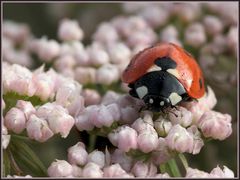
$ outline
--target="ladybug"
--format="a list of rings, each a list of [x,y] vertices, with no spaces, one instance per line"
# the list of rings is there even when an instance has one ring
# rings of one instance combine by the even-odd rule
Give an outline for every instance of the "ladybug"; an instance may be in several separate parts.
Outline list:
[[[181,102],[186,101],[196,100],[202,97],[205,93],[204,80],[202,72],[199,66],[194,58],[186,51],[180,47],[172,43],[159,43],[152,47],[145,49],[134,56],[127,67],[124,71],[122,75],[122,82],[127,83],[130,88],[129,94],[132,96],[143,100],[146,106],[145,108],[149,110],[156,111],[162,111],[170,107],[174,107]]]

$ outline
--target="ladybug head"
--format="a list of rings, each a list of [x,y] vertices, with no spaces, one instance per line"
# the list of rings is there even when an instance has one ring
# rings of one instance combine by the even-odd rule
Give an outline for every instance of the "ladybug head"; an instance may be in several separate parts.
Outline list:
[[[168,107],[172,107],[176,105],[187,98],[188,96],[184,88],[180,82],[171,74],[165,71],[155,71],[153,72],[148,72],[133,83],[129,84],[129,86],[131,89],[129,92],[132,96],[143,100],[146,106],[144,109],[147,109],[153,111],[158,111],[156,112],[162,111]]]

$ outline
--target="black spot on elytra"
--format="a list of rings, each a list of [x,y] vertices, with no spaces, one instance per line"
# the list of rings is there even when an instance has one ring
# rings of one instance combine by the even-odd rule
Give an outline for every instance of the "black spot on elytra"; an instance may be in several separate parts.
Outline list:
[[[161,57],[163,58],[158,58],[155,60],[155,64],[160,67],[161,67],[162,70],[173,69],[175,69],[177,66],[176,62],[170,58],[168,57]]]

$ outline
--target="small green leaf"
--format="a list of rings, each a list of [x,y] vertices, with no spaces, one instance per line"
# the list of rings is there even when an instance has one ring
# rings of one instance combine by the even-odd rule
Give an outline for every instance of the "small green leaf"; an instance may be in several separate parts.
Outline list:
[[[173,177],[181,177],[181,174],[176,163],[175,159],[170,159],[167,163],[172,173]]]
[[[10,163],[10,161],[6,151],[7,150],[3,150],[3,177],[7,177],[5,176],[10,175],[11,168]]]

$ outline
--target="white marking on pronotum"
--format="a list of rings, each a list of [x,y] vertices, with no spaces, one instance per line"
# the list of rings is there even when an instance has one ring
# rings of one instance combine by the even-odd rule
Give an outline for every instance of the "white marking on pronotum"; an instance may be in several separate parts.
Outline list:
[[[162,70],[162,68],[156,65],[154,65],[150,67],[147,72],[160,71]]]
[[[161,101],[160,104],[160,106],[163,106],[164,105],[164,101]]]
[[[173,75],[178,78],[179,77],[180,77],[178,72],[177,69],[167,69],[167,72]]]
[[[175,105],[182,100],[182,99],[183,98],[176,93],[174,92],[170,94],[169,98],[171,102],[172,105]]]
[[[149,100],[150,105],[151,104],[155,101],[151,98]]]
[[[142,87],[138,87],[136,90],[137,93],[140,99],[141,98],[142,99],[148,92],[148,90],[146,86],[140,86]]]

